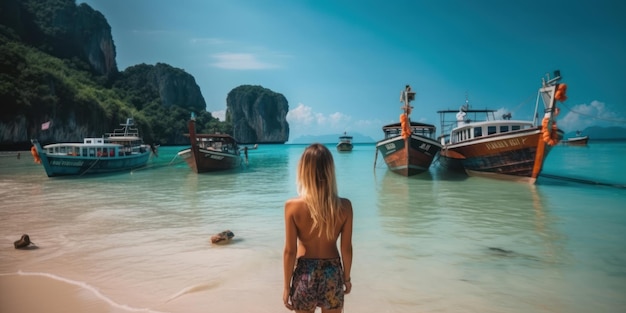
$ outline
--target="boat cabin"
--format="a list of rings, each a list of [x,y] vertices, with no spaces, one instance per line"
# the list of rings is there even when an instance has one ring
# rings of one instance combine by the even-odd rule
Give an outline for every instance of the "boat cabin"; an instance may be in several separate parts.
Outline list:
[[[523,121],[498,120],[496,121],[492,121],[469,123],[466,125],[462,125],[454,129],[451,134],[450,143],[455,143],[477,138],[514,131],[528,129],[534,127],[532,123]]]
[[[145,152],[145,147],[141,145],[141,140],[134,140],[130,141],[126,140],[116,141],[114,140],[109,142],[108,138],[84,138],[83,143],[60,143],[47,145],[43,148],[47,155],[64,156],[96,157],[100,158],[105,157],[121,157]]]
[[[451,144],[493,135],[523,130],[536,127],[533,122],[521,120],[511,120],[511,113],[504,114],[501,120],[496,120],[495,114],[496,110],[486,109],[469,109],[467,104],[459,110],[447,110],[437,111],[440,114],[442,134],[439,141],[443,144]],[[453,119],[447,118],[454,115]]]
[[[341,143],[345,143],[350,144],[352,141],[353,137],[351,136],[340,136],[339,138],[339,142]]]
[[[434,125],[415,122],[411,122],[411,133],[419,136],[434,139],[436,134],[436,129]],[[383,127],[384,139],[392,138],[401,135],[402,131],[401,123],[393,123],[395,124],[390,124]]]
[[[197,143],[199,148],[207,150],[219,151],[232,154],[239,154],[239,148],[234,138],[228,135],[224,134],[209,134],[211,135],[203,134],[197,134]]]

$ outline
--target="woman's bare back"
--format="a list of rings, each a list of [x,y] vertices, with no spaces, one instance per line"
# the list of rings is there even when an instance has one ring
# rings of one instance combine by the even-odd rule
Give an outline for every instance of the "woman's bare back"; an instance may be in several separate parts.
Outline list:
[[[298,244],[297,251],[297,257],[320,259],[338,258],[340,256],[337,245],[337,241],[341,233],[342,228],[346,221],[349,213],[351,215],[351,204],[349,200],[341,198],[341,211],[342,209],[341,219],[336,223],[333,238],[329,239],[323,231],[321,237],[318,229],[312,229],[313,223],[309,210],[305,202],[300,198],[295,198],[287,201],[286,205],[287,211],[292,217],[297,229]]]

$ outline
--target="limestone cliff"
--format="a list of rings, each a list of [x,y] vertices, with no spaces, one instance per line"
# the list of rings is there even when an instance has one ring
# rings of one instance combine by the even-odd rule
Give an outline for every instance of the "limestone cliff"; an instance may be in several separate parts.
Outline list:
[[[53,56],[64,59],[72,59],[76,62],[83,62],[93,73],[109,77],[117,72],[115,45],[112,38],[110,25],[102,14],[84,3],[77,6],[75,0],[0,0],[0,15],[1,23],[13,30],[20,40]]]
[[[236,140],[242,143],[285,143],[289,138],[289,126],[286,120],[286,116],[288,111],[288,103],[285,97],[281,94],[272,91],[261,86],[242,85],[228,92],[227,101],[226,121],[232,123],[233,127],[233,134]]]
[[[154,65],[141,64],[130,67],[123,71],[115,83],[116,87],[137,95],[142,103],[149,103],[154,101],[159,102],[161,106],[168,108],[173,106],[177,106],[192,111],[198,112],[206,109],[206,103],[200,89],[193,76],[181,69],[162,63],[158,63]]]

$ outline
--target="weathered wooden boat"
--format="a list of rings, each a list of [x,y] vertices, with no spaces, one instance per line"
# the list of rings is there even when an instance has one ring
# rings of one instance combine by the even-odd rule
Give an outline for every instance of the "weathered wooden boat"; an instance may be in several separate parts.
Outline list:
[[[138,129],[133,128],[134,122],[133,118],[128,118],[121,129],[115,129],[113,133],[108,133],[100,138],[84,138],[82,143],[59,143],[49,144],[42,147],[36,139],[31,140],[33,147],[31,151],[37,162],[42,164],[48,177],[95,174],[128,171],[145,166],[149,160],[151,153],[157,153],[150,145],[144,144],[142,139],[139,135]]]
[[[345,131],[343,135],[339,137],[339,141],[336,146],[337,150],[341,152],[345,152],[352,151],[353,149],[353,142],[352,144],[353,136],[352,136],[347,135]]]
[[[401,94],[401,101],[404,105],[402,107],[403,112],[400,116],[400,123],[394,123],[383,126],[384,138],[376,143],[377,154],[381,154],[389,170],[397,174],[404,176],[413,176],[424,172],[428,170],[433,160],[441,148],[441,144],[436,139],[436,126],[429,124],[412,122],[409,117],[413,108],[409,103],[415,99],[415,93],[408,84]]]
[[[585,146],[587,145],[589,140],[589,136],[585,135],[584,137],[581,133],[583,132],[577,131],[575,137],[571,137],[563,140],[562,139],[561,144],[565,145],[580,146]]]
[[[178,156],[184,159],[191,169],[197,173],[202,173],[234,169],[241,166],[242,160],[239,147],[237,141],[231,136],[227,134],[197,134],[195,130],[195,118],[193,115],[188,123],[189,130],[189,134],[184,134],[190,138],[191,147],[178,152]]]
[[[553,79],[548,75],[542,81],[535,108],[537,112],[540,97],[544,105],[543,111],[545,113],[540,124],[537,119],[537,114],[533,120],[511,120],[511,113],[503,115],[501,120],[496,120],[494,110],[485,109],[479,110],[471,109],[468,102],[458,110],[446,110],[438,111],[441,118],[441,128],[444,134],[439,138],[443,146],[438,159],[441,166],[452,170],[459,169],[464,170],[469,176],[480,176],[534,183],[542,170],[544,162],[552,147],[558,143],[563,137],[563,132],[557,128],[555,119],[559,111],[556,105],[556,101],[565,101],[566,84],[560,83],[561,78],[560,71],[555,71]],[[451,119],[445,118],[454,114],[455,118]]]

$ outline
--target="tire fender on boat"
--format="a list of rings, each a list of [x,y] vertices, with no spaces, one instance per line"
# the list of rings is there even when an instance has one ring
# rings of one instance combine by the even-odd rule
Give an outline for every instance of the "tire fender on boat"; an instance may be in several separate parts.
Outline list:
[[[34,144],[31,148],[31,153],[34,159],[34,162],[38,164],[42,163],[41,162],[41,159],[37,151],[36,145],[35,147]]]

